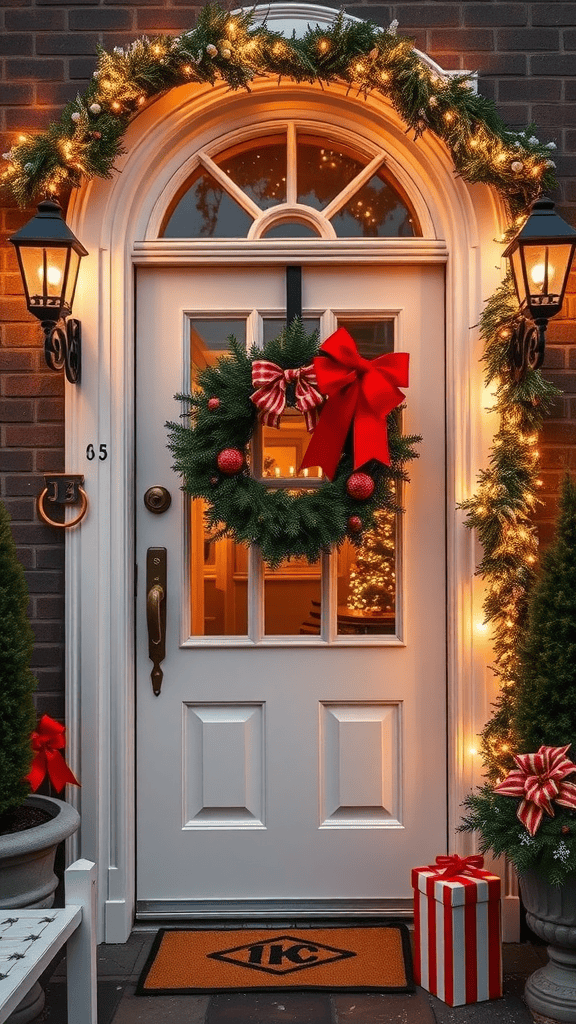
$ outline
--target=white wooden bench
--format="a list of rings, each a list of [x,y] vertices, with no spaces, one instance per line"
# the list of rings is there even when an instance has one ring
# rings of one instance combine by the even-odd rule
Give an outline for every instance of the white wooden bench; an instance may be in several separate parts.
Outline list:
[[[84,859],[74,862],[65,872],[65,909],[0,911],[0,1024],[4,1023],[66,942],[68,1024],[97,1024],[96,969],[96,865]]]

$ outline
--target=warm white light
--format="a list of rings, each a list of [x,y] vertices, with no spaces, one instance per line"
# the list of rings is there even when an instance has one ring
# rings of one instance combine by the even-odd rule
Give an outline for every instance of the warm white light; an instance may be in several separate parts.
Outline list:
[[[291,477],[294,476],[295,471],[295,467],[294,466],[290,466],[289,469],[289,474]]]
[[[531,268],[530,275],[534,284],[538,287],[540,287],[544,284],[546,276],[546,263],[538,263]],[[547,272],[548,270],[548,283],[552,280],[556,269],[548,263]]]
[[[47,266],[47,282],[49,286],[56,287],[60,285],[62,275],[60,270],[56,267],[52,266]],[[44,279],[44,270],[41,265],[38,269],[38,275],[42,283]]]
[[[486,633],[488,629],[488,624],[481,620],[475,621],[475,628],[478,633]]]
[[[280,477],[280,467],[276,466],[274,471],[276,477]]]
[[[469,752],[471,756],[476,756],[478,752],[477,748],[473,747],[469,747]]]
[[[303,470],[303,473],[304,477],[308,477],[309,473],[308,467]]]

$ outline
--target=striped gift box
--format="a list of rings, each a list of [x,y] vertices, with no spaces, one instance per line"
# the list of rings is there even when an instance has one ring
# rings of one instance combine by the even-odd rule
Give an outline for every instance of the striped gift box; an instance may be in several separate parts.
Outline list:
[[[438,866],[430,865],[413,869],[415,936],[415,981],[452,1007],[500,997],[502,993],[501,905],[501,881],[499,877],[478,868],[446,878]]]

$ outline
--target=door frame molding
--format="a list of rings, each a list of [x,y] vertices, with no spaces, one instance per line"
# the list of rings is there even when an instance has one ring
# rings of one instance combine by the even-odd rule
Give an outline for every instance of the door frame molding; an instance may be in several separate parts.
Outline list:
[[[89,251],[81,269],[74,310],[83,323],[83,379],[80,387],[66,387],[66,464],[69,471],[83,472],[91,509],[81,528],[66,535],[66,690],[70,764],[82,779],[82,790],[72,796],[82,811],[81,833],[70,851],[96,860],[99,873],[100,937],[108,942],[125,942],[132,928],[135,900],[134,813],[134,516],[134,264],[235,264],[240,260],[285,263],[291,248],[290,240],[179,242],[154,240],[149,231],[158,202],[169,193],[195,147],[225,131],[279,116],[279,87],[282,115],[315,118],[331,125],[342,122],[367,140],[384,145],[391,161],[403,169],[403,183],[427,213],[432,235],[430,239],[306,240],[298,245],[298,261],[323,263],[388,261],[398,264],[446,262],[448,702],[448,760],[450,849],[470,853],[474,839],[454,832],[464,794],[480,780],[480,767],[469,750],[487,717],[497,687],[487,668],[490,656],[485,633],[472,627],[481,615],[481,586],[473,576],[479,555],[473,535],[462,526],[464,516],[455,505],[472,493],[495,426],[486,415],[478,321],[484,302],[502,280],[500,238],[506,220],[501,198],[486,185],[469,185],[456,176],[448,149],[428,132],[417,142],[405,134],[405,126],[386,99],[372,95],[366,100],[347,97],[345,87],[273,82],[268,79],[254,82],[251,94],[230,93],[225,86],[183,86],[157,99],[132,122],[126,137],[127,153],[117,161],[118,174],[111,181],[93,180],[72,196],[67,221]],[[86,462],[86,446],[108,444],[108,460]],[[315,8],[297,4],[304,25],[314,19]]]

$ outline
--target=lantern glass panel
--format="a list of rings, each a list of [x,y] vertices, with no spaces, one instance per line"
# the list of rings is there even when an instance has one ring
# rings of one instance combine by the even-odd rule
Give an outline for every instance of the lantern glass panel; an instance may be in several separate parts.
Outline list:
[[[527,279],[531,295],[539,298],[547,295],[554,298],[556,302],[561,293],[571,253],[571,246],[559,244],[546,246],[548,245],[525,246],[525,259]]]
[[[524,275],[524,267],[520,248],[516,248],[513,252],[510,257],[512,265],[514,280],[518,298],[521,308],[525,307],[527,303],[527,287]]]
[[[68,275],[66,281],[64,300],[66,308],[71,311],[72,309],[79,269],[81,257],[75,250],[69,250],[70,255],[68,271]]]
[[[60,306],[60,296],[64,285],[68,250],[64,248],[50,248],[31,246],[20,246],[20,253],[30,305],[35,306],[45,305],[52,308]]]

